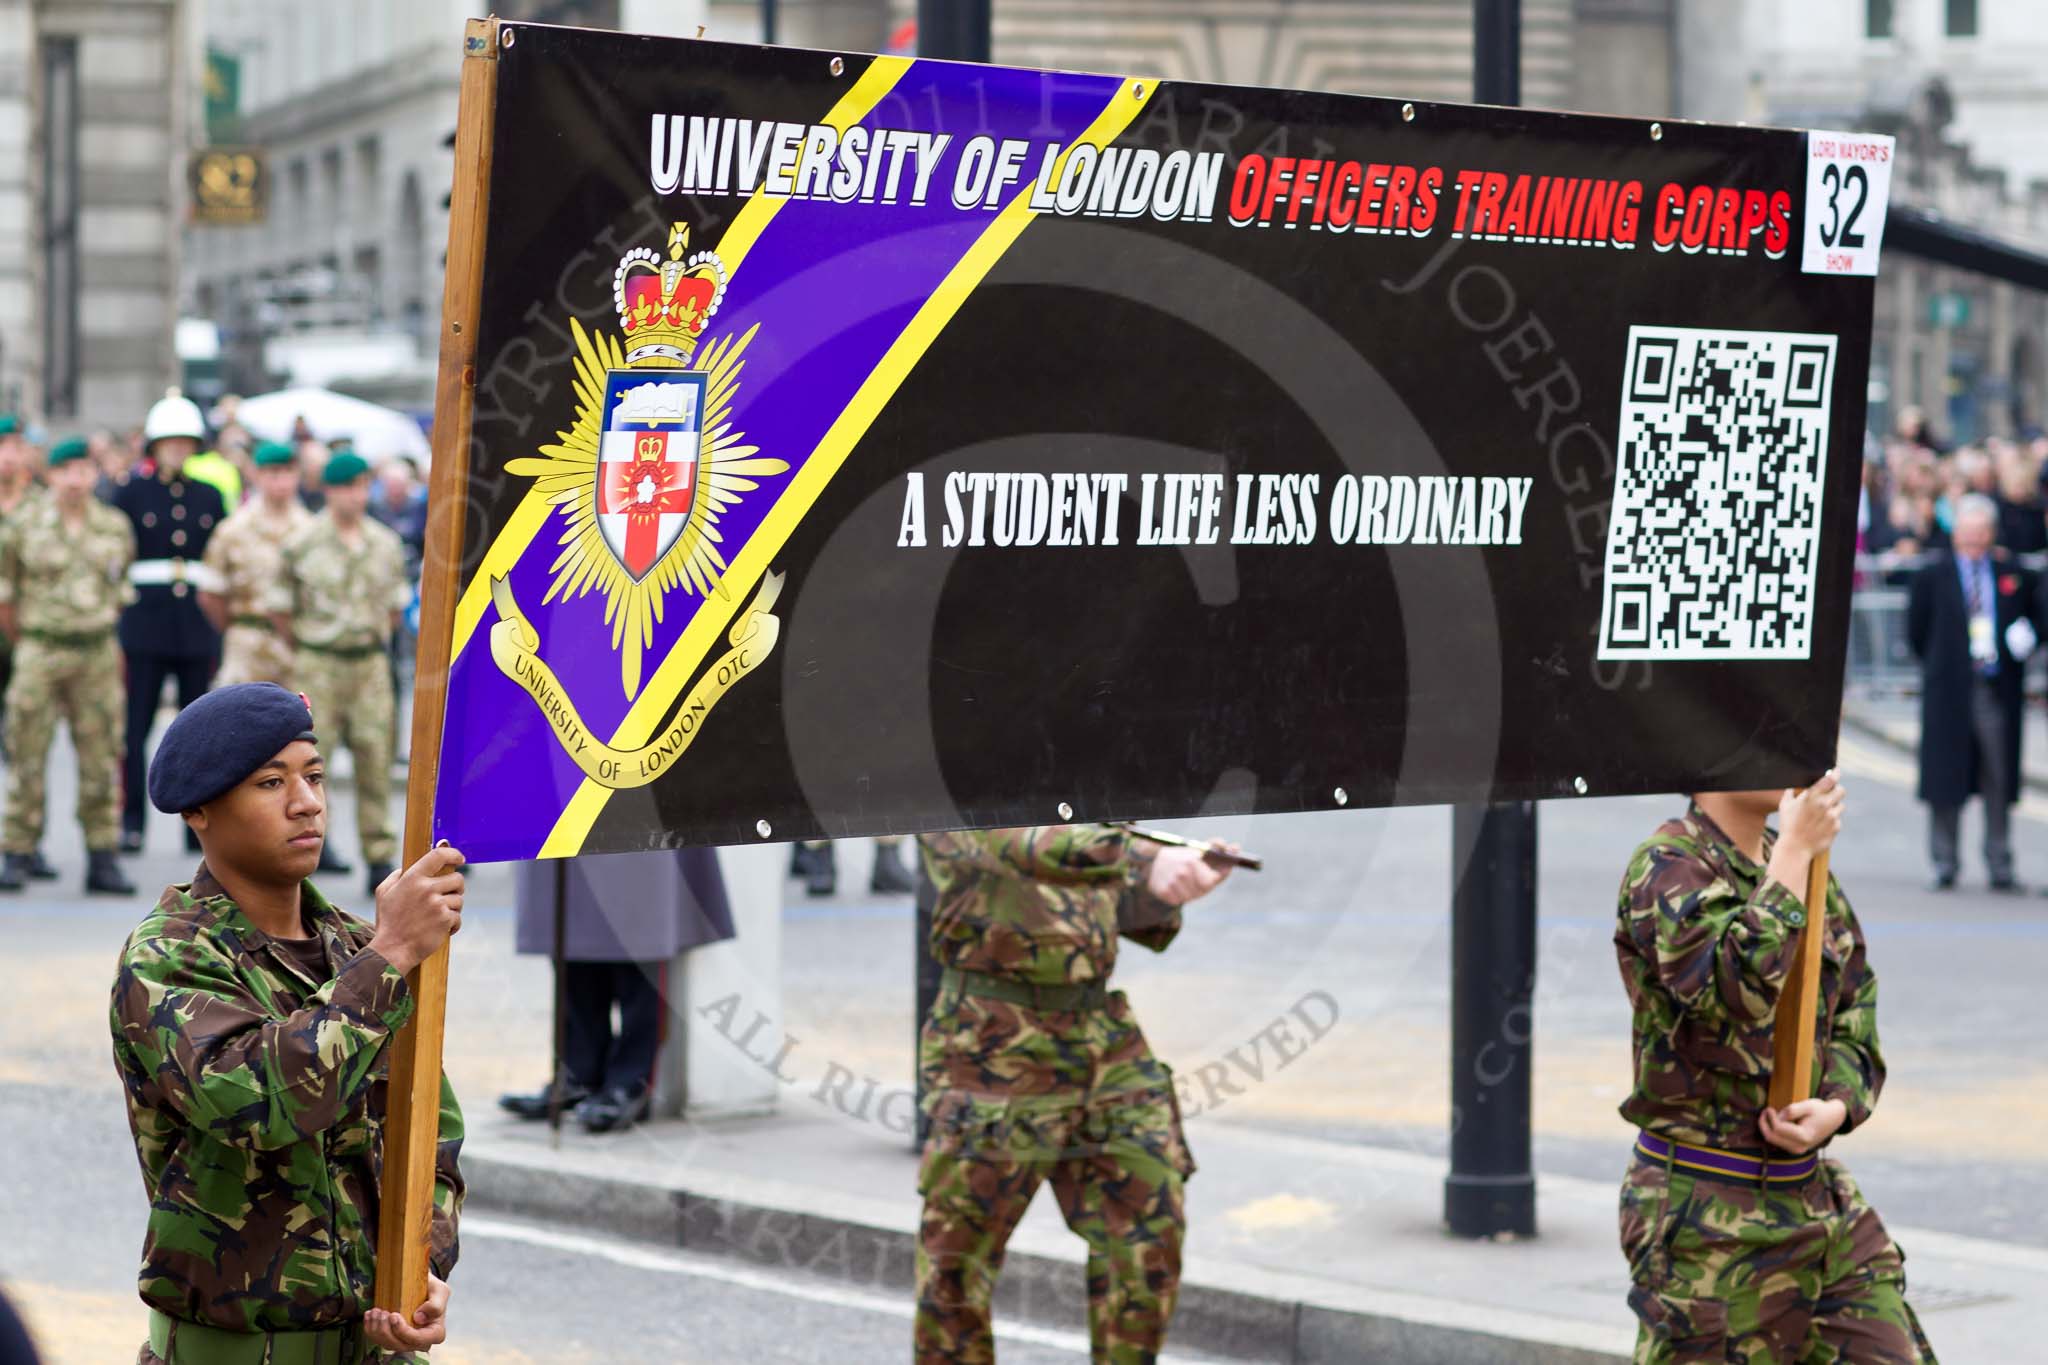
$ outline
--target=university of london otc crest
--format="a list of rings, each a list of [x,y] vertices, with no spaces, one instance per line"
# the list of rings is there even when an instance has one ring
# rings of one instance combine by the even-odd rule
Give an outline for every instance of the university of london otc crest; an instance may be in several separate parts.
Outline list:
[[[544,605],[601,590],[625,697],[637,698],[643,683],[643,658],[670,592],[724,599],[727,562],[716,527],[722,513],[761,489],[760,479],[787,473],[787,462],[762,455],[734,425],[733,403],[746,352],[759,326],[701,344],[705,329],[725,299],[727,270],[715,251],[689,252],[689,227],[672,225],[665,260],[644,246],[623,255],[612,280],[619,335],[586,329],[574,316],[576,421],[534,456],[507,461],[508,473],[533,479],[531,494],[546,500],[559,535]],[[640,786],[674,762],[718,697],[772,650],[779,624],[770,612],[782,580],[771,572],[731,633],[732,651],[707,670],[668,727],[643,749],[616,751],[586,730],[572,701],[540,655],[539,634],[520,611],[504,578],[490,584],[500,620],[490,635],[493,658],[540,705],[567,751],[592,778],[609,786]]]

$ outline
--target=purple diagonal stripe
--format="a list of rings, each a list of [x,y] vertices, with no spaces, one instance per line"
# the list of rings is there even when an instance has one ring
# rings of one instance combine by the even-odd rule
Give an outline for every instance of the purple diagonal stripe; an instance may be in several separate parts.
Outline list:
[[[724,303],[700,345],[759,326],[742,369],[731,418],[748,443],[792,466],[721,514],[719,550],[730,563],[919,307],[993,221],[995,213],[953,208],[946,175],[962,140],[977,135],[1070,141],[1092,124],[1122,84],[1117,78],[1041,73],[917,61],[863,123],[867,127],[907,127],[955,134],[926,206],[785,203],[735,272]],[[490,608],[451,670],[434,823],[434,836],[455,842],[475,862],[533,857],[583,780],[531,698],[499,672],[489,655],[487,635],[498,616]],[[593,732],[609,737],[629,709],[601,593],[543,605],[564,522],[556,512],[508,576],[516,599],[541,636],[541,651]],[[669,591],[651,644],[643,652],[644,683],[702,605],[693,593]],[[560,410],[543,414],[540,429],[567,427],[572,416],[566,383],[555,389]],[[617,319],[584,317],[584,325],[616,333]],[[518,449],[490,452],[493,463],[532,453]],[[517,204],[492,208],[517,216]]]

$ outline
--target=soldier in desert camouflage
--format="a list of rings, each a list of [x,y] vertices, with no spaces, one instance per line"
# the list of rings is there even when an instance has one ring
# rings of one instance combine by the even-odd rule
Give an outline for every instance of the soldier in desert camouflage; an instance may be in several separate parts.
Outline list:
[[[123,946],[111,999],[112,1045],[150,1205],[138,1288],[151,1316],[137,1365],[362,1365],[366,1362],[425,1362],[424,1349],[442,1341],[463,1182],[456,1164],[464,1127],[452,1090],[443,1078],[431,1232],[429,1299],[411,1320],[371,1307],[389,1040],[415,1009],[406,974],[459,928],[463,896],[462,855],[441,846],[378,890],[374,929],[327,903],[310,881],[325,831],[324,772],[304,701],[271,683],[214,690],[185,708],[166,731],[149,771],[149,799],[196,830],[205,855],[190,884],[170,886]]]
[[[326,506],[282,552],[278,574],[261,601],[280,638],[293,644],[293,677],[328,723],[331,738],[349,749],[354,765],[358,833],[367,867],[366,890],[372,894],[391,871],[398,845],[388,806],[395,737],[395,696],[389,660],[390,642],[411,596],[402,543],[394,532],[367,516],[370,471],[361,456],[345,453],[331,456],[325,465]],[[344,872],[348,867],[330,856],[324,869]]]
[[[1049,1177],[1065,1220],[1088,1244],[1087,1281],[1094,1361],[1125,1365],[1153,1361],[1162,1347],[1177,1294],[1185,1220],[1182,1183],[1193,1173],[1169,1069],[1153,1056],[1123,994],[1107,989],[1120,936],[1162,951],[1180,930],[1180,907],[1216,888],[1230,868],[1192,849],[1138,847],[1120,828],[1086,825],[940,834],[919,840],[937,895],[930,948],[946,972],[923,1033],[919,1061],[931,1129],[919,1174],[924,1203],[917,1260],[916,1361],[985,1365],[995,1359],[989,1306],[1007,1241],[1040,1183]]]
[[[0,635],[16,643],[6,692],[10,759],[4,827],[0,827],[0,891],[17,891],[40,874],[48,755],[59,719],[68,726],[76,757],[77,813],[87,848],[86,892],[130,896],[136,891],[119,866],[120,765],[122,758],[122,657],[115,639],[116,620],[133,593],[126,576],[136,548],[127,520],[92,497],[95,471],[83,440],[59,442],[49,455],[50,492],[21,505],[0,532]]]
[[[1842,1163],[1818,1155],[1828,1141],[1869,1121],[1885,1076],[1875,1020],[1877,991],[1860,927],[1838,885],[1831,880],[1824,914],[1814,1096],[1777,1110],[1769,1105],[1775,1013],[1809,909],[1801,900],[1812,858],[1829,849],[1841,824],[1844,792],[1833,773],[1802,793],[1772,791],[1702,794],[1637,849],[1621,887],[1615,942],[1634,1013],[1635,1084],[1620,1113],[1641,1131],[1622,1191],[1620,1231],[1632,1278],[1630,1301],[1639,1319],[1638,1362],[1748,1362],[1853,1361],[1875,1365],[1931,1365],[1935,1358],[1906,1298],[1902,1254]]]
[[[295,452],[286,444],[265,441],[252,452],[257,495],[230,513],[209,538],[203,563],[215,573],[216,589],[200,591],[201,608],[222,636],[222,662],[213,684],[217,687],[260,680],[292,685],[292,650],[265,609],[265,598],[280,577],[284,548],[306,531],[314,519],[299,500]]]

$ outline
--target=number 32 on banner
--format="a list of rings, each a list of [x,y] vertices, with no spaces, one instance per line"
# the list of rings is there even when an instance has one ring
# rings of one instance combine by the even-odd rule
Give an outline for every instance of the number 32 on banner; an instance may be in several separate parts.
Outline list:
[[[1836,275],[1875,275],[1885,220],[1895,143],[1889,136],[1815,130],[1807,134],[1807,170],[1802,262],[1803,272]]]

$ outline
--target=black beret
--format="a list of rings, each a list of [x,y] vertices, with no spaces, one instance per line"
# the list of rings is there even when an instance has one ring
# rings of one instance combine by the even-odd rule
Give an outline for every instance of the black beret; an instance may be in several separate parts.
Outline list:
[[[147,791],[152,803],[163,812],[175,814],[198,808],[233,788],[295,740],[314,738],[310,708],[302,696],[269,681],[230,685],[209,692],[178,712],[158,746],[147,775]]]

